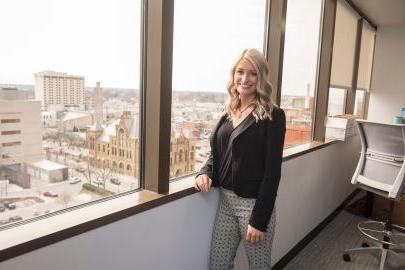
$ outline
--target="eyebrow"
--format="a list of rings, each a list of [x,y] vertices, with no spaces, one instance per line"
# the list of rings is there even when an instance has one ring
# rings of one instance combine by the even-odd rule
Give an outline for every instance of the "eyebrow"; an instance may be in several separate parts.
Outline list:
[[[246,71],[244,70],[252,72],[257,73],[255,69],[248,69],[240,68],[236,68],[236,71]]]

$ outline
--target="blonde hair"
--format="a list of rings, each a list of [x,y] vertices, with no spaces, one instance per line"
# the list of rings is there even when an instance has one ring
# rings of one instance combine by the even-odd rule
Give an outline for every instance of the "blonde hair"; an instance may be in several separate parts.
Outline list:
[[[235,70],[239,63],[243,60],[247,60],[255,69],[257,73],[258,81],[255,93],[255,99],[253,103],[255,107],[252,113],[256,120],[272,119],[271,114],[275,105],[272,101],[271,97],[272,91],[272,85],[269,79],[269,69],[266,58],[264,57],[262,53],[255,49],[245,49],[242,53],[236,60],[233,65],[231,71],[231,77],[227,85],[227,89],[229,96],[225,106],[224,112],[230,115],[240,108],[241,104],[237,88],[234,82]]]

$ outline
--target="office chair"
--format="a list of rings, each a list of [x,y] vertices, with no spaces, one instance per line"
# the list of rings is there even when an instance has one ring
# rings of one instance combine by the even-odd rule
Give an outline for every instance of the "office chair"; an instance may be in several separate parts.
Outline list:
[[[356,120],[359,132],[362,147],[360,159],[353,177],[350,183],[358,185],[361,188],[389,199],[390,203],[388,217],[386,222],[372,221],[363,221],[358,224],[358,228],[362,234],[369,238],[376,246],[370,246],[367,242],[362,243],[362,247],[345,250],[343,256],[344,261],[351,261],[350,253],[360,253],[377,252],[381,254],[379,270],[383,270],[386,261],[387,255],[398,258],[405,263],[405,257],[399,253],[405,252],[405,234],[399,231],[405,232],[405,228],[392,223],[392,217],[395,200],[399,200],[404,190],[405,180],[405,164],[404,160],[405,150],[405,124],[388,124],[378,123],[362,120]]]

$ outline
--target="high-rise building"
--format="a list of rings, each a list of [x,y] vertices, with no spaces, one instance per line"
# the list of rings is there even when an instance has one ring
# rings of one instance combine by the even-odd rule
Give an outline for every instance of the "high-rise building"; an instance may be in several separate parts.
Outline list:
[[[42,71],[34,74],[35,78],[35,99],[41,100],[42,108],[47,111],[51,107],[57,110],[62,110],[66,107],[79,107],[84,106],[84,98],[85,80],[84,76],[70,75],[66,73],[51,71]]]
[[[24,162],[37,160],[42,158],[42,134],[40,102],[38,101],[23,99],[18,99],[19,91],[15,91],[16,96],[13,97],[12,92],[8,90],[7,95],[8,99],[0,98],[0,165],[5,165],[18,164]]]

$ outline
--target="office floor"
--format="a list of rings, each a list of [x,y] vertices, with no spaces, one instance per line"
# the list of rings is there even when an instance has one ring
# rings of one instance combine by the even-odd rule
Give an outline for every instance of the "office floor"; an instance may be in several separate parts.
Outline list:
[[[351,255],[351,262],[347,262],[343,261],[342,256],[343,251],[348,248],[360,247],[365,238],[361,236],[357,228],[358,223],[366,218],[353,215],[345,211],[343,211],[313,240],[283,269],[288,270],[358,270],[379,270],[379,258],[377,255],[367,254]],[[405,269],[405,263],[402,262],[395,258],[391,258],[387,256],[388,260],[386,264],[385,270],[396,270]]]

